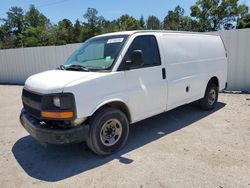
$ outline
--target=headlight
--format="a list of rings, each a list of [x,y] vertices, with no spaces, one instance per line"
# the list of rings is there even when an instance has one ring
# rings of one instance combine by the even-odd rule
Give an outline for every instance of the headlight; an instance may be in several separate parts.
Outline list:
[[[61,102],[59,97],[57,96],[55,97],[53,97],[53,102],[54,106],[58,107],[59,109],[61,106]]]
[[[41,106],[41,117],[47,119],[66,119],[70,120],[74,118],[76,114],[75,113],[76,109],[75,108],[75,102],[74,95],[71,93],[56,93],[54,94],[49,94],[45,95],[42,97]]]

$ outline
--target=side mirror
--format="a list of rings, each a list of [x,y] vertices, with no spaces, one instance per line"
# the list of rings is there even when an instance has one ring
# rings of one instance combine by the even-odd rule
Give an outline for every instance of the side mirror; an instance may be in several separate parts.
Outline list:
[[[130,58],[130,60],[125,62],[128,64],[131,64],[133,66],[138,66],[143,65],[143,52],[140,50],[134,50],[131,55]]]

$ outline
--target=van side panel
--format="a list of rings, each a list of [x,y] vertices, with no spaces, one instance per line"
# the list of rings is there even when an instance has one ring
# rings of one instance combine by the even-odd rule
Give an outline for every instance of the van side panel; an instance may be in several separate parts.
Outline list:
[[[161,42],[163,47],[162,51],[164,54],[164,61],[166,62],[167,82],[168,88],[167,111],[178,106],[194,101],[203,97],[205,92],[206,87],[209,79],[215,76],[219,79],[220,89],[224,88],[226,80],[226,69],[227,63],[224,49],[223,44],[219,36],[214,36],[204,35],[190,34],[163,34]]]
[[[84,81],[80,79],[69,84],[64,88],[64,92],[73,92],[77,103],[77,116],[78,118],[91,116],[99,107],[108,102],[119,101],[127,105],[131,115],[131,123],[133,123],[159,113],[193,101],[202,98],[204,95],[207,84],[210,78],[214,76],[218,77],[220,85],[220,89],[224,88],[226,80],[227,64],[223,44],[220,38],[216,36],[168,33],[170,34],[156,34],[161,60],[161,66],[123,71],[114,71],[110,73],[104,73],[100,76]],[[120,62],[130,44],[128,43],[118,61]],[[166,79],[162,79],[162,68],[166,68]],[[162,108],[153,108],[159,104],[163,104]],[[136,75],[132,72],[137,70]],[[128,76],[129,72],[133,73]],[[188,92],[185,90],[189,87]],[[130,38],[132,42],[133,37]],[[158,68],[160,70],[153,70]]]

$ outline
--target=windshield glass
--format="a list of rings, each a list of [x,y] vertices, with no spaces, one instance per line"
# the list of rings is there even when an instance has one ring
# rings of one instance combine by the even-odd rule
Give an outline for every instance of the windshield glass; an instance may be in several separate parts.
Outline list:
[[[72,69],[72,67],[79,67],[84,68],[90,70],[110,70],[120,51],[128,36],[126,35],[113,35],[111,36],[99,37],[91,39],[87,41],[77,50],[71,55],[64,65],[65,69]]]

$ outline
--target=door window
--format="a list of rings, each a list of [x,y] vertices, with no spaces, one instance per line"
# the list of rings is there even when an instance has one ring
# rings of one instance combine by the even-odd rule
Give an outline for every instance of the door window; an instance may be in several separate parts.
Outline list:
[[[131,56],[133,51],[137,50],[141,50],[143,55],[143,65],[139,66],[133,66],[133,63],[130,64],[129,67],[131,69],[147,67],[160,65],[161,64],[158,47],[155,37],[151,35],[146,35],[144,36],[139,36],[134,39],[127,52],[125,56],[125,62],[129,60]]]

